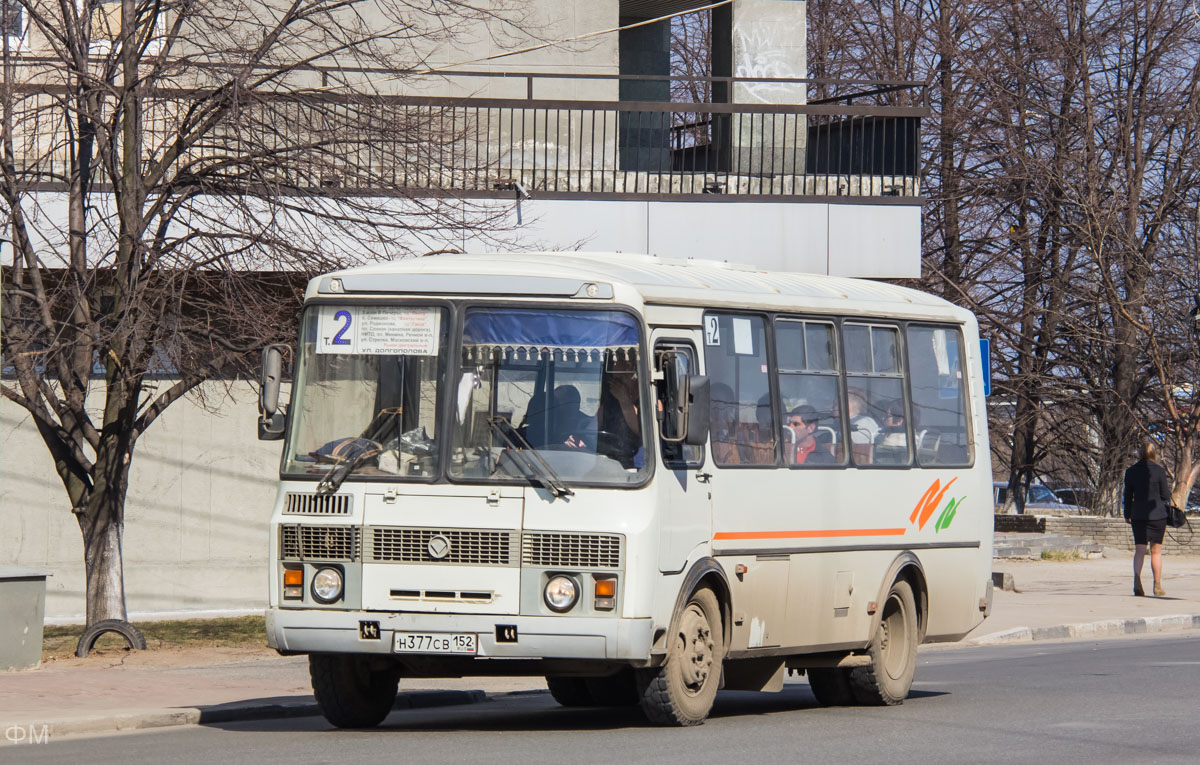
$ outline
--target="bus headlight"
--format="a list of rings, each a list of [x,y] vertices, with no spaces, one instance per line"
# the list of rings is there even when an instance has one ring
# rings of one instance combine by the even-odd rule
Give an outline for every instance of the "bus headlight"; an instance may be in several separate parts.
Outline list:
[[[568,611],[576,605],[579,595],[579,588],[572,578],[562,575],[558,575],[550,578],[544,590],[544,601],[551,610],[561,613]]]
[[[342,596],[343,580],[341,572],[334,568],[322,568],[313,576],[311,590],[314,597],[319,603],[332,603]]]

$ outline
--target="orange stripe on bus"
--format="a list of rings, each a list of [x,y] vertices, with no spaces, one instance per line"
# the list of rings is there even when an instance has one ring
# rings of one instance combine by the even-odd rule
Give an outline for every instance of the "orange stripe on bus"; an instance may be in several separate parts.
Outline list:
[[[896,536],[905,534],[906,528],[883,528],[881,529],[841,529],[819,530],[766,531],[756,532],[719,532],[714,535],[713,540],[781,539],[788,538],[821,538],[844,537],[881,536]]]

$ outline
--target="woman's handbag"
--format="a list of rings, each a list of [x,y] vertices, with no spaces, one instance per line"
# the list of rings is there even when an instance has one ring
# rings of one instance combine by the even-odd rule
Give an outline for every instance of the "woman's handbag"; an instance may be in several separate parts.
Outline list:
[[[1168,504],[1167,509],[1167,526],[1174,528],[1180,528],[1188,523],[1185,514],[1180,508]]]

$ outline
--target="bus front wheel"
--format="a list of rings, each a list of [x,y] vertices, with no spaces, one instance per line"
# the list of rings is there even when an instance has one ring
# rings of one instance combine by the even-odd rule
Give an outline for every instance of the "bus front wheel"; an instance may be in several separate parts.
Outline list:
[[[397,694],[400,671],[399,665],[372,666],[377,661],[371,657],[345,654],[310,654],[309,659],[310,676],[315,697],[322,714],[329,723],[339,728],[373,728],[383,721],[392,710]]]
[[[871,661],[870,665],[851,669],[849,679],[855,698],[862,705],[894,705],[902,703],[910,691],[915,671],[919,632],[916,602],[913,591],[908,582],[901,579],[893,583],[884,604],[880,622],[868,650]]]
[[[710,712],[720,680],[725,649],[720,603],[711,589],[701,588],[692,594],[674,624],[673,632],[668,636],[666,661],[657,668],[639,671],[640,704],[647,718],[654,723],[664,725],[687,726],[701,724]]]

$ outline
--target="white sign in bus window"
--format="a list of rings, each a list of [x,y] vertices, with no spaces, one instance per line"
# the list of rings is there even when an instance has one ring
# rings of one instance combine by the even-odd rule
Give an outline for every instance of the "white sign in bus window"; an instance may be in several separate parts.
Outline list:
[[[320,306],[316,352],[321,353],[380,355],[411,355],[432,356],[438,354],[440,337],[440,310],[431,308],[408,308],[373,306]]]
[[[753,326],[750,319],[734,317],[731,321],[733,332],[734,353],[740,355],[753,355]]]

